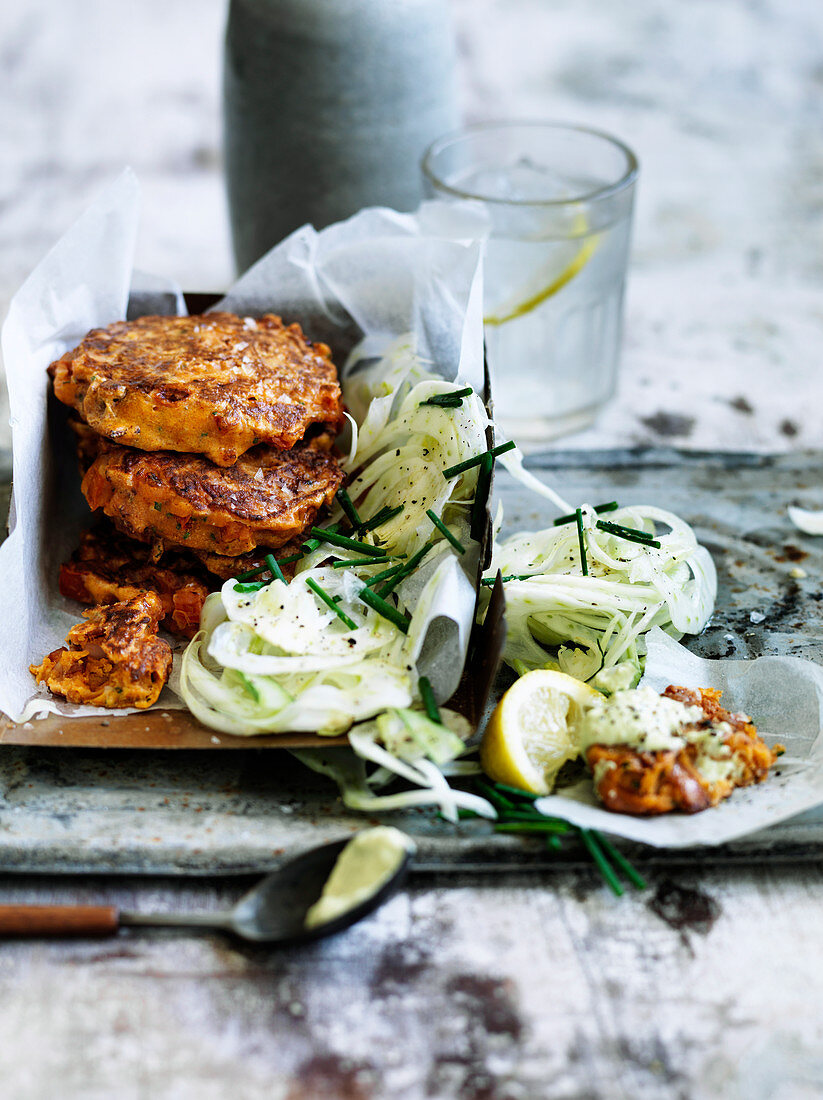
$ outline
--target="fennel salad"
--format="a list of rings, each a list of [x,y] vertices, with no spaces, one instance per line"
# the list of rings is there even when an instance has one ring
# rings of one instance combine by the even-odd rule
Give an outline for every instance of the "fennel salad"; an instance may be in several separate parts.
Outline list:
[[[471,388],[445,380],[420,361],[408,340],[399,340],[378,360],[350,374],[346,392],[351,430],[346,483],[325,526],[312,529],[288,582],[274,554],[266,560],[271,579],[233,578],[206,599],[199,631],[183,655],[179,690],[191,712],[206,725],[234,736],[304,730],[330,736],[348,733],[349,746],[293,751],[306,765],[335,779],[347,807],[368,812],[434,804],[452,822],[461,812],[496,818],[500,810],[485,783],[474,793],[449,784],[481,772],[466,745],[470,724],[454,711],[438,705],[430,682],[417,671],[442,581],[456,566],[474,581],[494,461],[498,457],[511,474],[564,512],[548,529],[495,541],[492,564],[482,583],[486,592],[499,571],[503,576],[509,631],[503,659],[519,674],[538,667],[559,668],[605,692],[634,685],[641,675],[644,634],[656,624],[676,637],[702,629],[713,609],[716,583],[712,561],[687,524],[669,512],[651,507],[583,504],[576,509],[524,469],[513,442],[487,449],[489,418],[481,398]]]

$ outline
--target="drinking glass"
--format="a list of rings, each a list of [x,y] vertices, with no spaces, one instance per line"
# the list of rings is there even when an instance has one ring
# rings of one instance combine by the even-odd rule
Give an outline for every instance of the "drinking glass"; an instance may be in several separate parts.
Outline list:
[[[422,159],[424,186],[430,198],[480,201],[488,216],[489,232],[485,247],[484,284],[484,328],[497,419],[520,441],[533,444],[588,426],[615,392],[621,338],[622,308],[638,164],[631,150],[613,136],[583,127],[551,122],[512,122],[473,125],[434,141]]]

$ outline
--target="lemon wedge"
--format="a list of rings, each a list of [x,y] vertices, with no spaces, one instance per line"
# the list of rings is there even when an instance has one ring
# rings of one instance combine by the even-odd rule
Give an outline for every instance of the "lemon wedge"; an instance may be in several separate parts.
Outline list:
[[[578,756],[580,750],[576,734],[576,727],[585,704],[601,697],[599,693],[585,683],[559,671],[538,669],[523,675],[502,697],[489,722],[481,742],[480,759],[485,773],[495,781],[516,787],[535,794],[545,795],[551,792],[558,772],[564,763]]]

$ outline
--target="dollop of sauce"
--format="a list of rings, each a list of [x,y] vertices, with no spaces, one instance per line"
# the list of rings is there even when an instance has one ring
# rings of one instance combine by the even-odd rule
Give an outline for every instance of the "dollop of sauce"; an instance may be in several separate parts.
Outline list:
[[[739,766],[725,740],[732,731],[727,722],[713,723],[700,706],[686,705],[680,701],[660,695],[651,688],[643,687],[618,692],[587,704],[579,720],[576,731],[582,753],[594,744],[627,746],[639,752],[680,751],[690,743],[698,748],[695,766],[708,782],[715,782],[733,778]]]
[[[308,909],[304,922],[305,928],[313,928],[338,918],[377,893],[398,870],[407,854],[415,850],[415,846],[409,837],[396,828],[385,826],[379,826],[358,832],[340,853],[318,900]]]

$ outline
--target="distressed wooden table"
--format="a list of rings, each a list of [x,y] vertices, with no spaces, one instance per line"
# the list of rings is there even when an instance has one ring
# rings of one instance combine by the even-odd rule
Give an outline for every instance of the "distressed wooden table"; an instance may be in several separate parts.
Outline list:
[[[419,879],[374,917],[334,940],[290,952],[248,948],[211,934],[123,933],[114,942],[0,943],[0,1095],[6,1100],[105,1099],[379,1098],[709,1100],[802,1100],[823,1095],[823,871],[820,861],[654,865],[646,892],[614,899],[591,870],[564,866],[538,873]],[[598,427],[561,444],[570,448],[649,446],[788,452],[821,446],[822,223],[818,215],[823,9],[799,0],[720,0],[710,5],[563,0],[455,0],[464,100],[469,117],[567,117],[617,132],[639,151],[642,170],[620,394]],[[218,145],[219,55],[223,0],[149,0],[125,7],[87,0],[26,0],[0,9],[0,306],[100,185],[130,161],[144,182],[144,220],[137,261],[190,287],[223,288],[231,277]],[[133,908],[216,908],[240,895],[247,880],[23,875],[4,865],[0,891],[2,901],[107,901]]]

